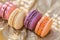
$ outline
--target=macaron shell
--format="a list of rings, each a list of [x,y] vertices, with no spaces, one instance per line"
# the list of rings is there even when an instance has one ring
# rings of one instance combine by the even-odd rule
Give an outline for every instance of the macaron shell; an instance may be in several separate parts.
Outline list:
[[[8,20],[8,24],[11,26],[13,26],[13,22],[16,15],[18,14],[19,10],[17,7],[11,14]]]
[[[51,28],[51,26],[53,22],[53,20],[51,18],[45,26],[41,33],[41,37],[43,37],[47,35]]]
[[[13,10],[15,10],[16,7],[12,5],[10,6],[8,6],[5,12],[4,19],[8,20],[9,17]]]
[[[13,27],[16,29],[21,29],[23,26],[23,24],[25,16],[25,12],[24,11],[20,9],[19,15],[18,13],[14,19],[13,23]]]
[[[50,17],[46,16],[45,18],[44,16],[44,19],[40,25],[40,26],[37,33],[39,34],[37,35],[41,35],[41,33],[48,21],[49,21]]]

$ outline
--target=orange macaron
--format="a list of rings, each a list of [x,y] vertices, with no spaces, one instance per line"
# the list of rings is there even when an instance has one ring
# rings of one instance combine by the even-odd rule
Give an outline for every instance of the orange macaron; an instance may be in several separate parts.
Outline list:
[[[48,16],[43,16],[39,21],[36,26],[35,31],[36,34],[42,37],[46,36],[50,30],[51,28],[52,23],[53,23],[52,19]]]

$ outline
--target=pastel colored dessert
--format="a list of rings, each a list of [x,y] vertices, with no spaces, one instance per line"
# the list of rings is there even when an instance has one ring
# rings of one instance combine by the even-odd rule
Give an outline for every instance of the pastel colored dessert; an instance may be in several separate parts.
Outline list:
[[[8,20],[8,22],[9,26],[10,26],[16,29],[21,29],[23,26],[23,22],[25,17],[25,13],[24,10],[16,8],[11,14]]]
[[[10,3],[8,7],[6,9],[4,15],[4,19],[7,20],[8,20],[9,17],[12,12],[12,11],[16,9],[16,6],[14,4]],[[8,4],[8,3],[9,2],[5,3]]]
[[[1,13],[1,17],[3,17],[5,11],[8,5],[4,4],[1,8],[0,13]]]
[[[20,5],[21,5],[20,8],[21,8],[27,12],[30,11],[30,10],[34,5],[36,1],[37,0],[21,0]]]
[[[41,37],[42,37],[46,36],[49,32],[51,28],[52,23],[53,23],[52,19],[48,16],[43,16],[39,21],[36,26],[35,31],[35,33]]]
[[[0,18],[1,16],[3,18],[6,8],[9,6],[10,2],[7,2],[3,5],[2,6],[0,10],[0,16],[1,14]]]
[[[3,4],[1,2],[0,4],[0,17],[2,17],[1,10]]]
[[[38,10],[34,10],[32,11],[31,11],[27,17],[25,19],[24,24],[26,28],[30,30],[34,30],[35,27],[38,21],[41,19],[42,15],[41,12],[40,14]]]
[[[3,5],[2,6],[0,10],[0,17],[5,18],[3,19],[8,20],[9,16],[11,13],[16,7],[15,5],[10,2],[7,2]]]

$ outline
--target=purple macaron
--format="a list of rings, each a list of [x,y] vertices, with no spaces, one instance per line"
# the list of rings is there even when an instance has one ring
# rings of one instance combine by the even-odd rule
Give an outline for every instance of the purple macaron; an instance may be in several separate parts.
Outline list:
[[[40,19],[41,19],[42,15],[38,10],[34,10],[28,13],[30,14],[25,18],[24,24],[26,28],[30,30],[34,30],[36,26],[36,25]]]

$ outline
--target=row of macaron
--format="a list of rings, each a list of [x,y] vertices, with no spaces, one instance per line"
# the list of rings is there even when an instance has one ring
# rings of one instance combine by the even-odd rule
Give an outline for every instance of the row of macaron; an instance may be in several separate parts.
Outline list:
[[[38,35],[41,37],[43,37],[47,35],[51,29],[51,26],[53,22],[52,18],[51,18],[48,16],[42,16],[42,14],[37,10],[32,10],[32,11],[27,14],[29,15],[24,14],[26,13],[24,10],[16,8],[11,14],[8,20],[8,22],[9,26],[13,27],[15,29],[20,29],[24,27],[29,30],[33,31]]]
[[[41,37],[45,37],[49,32],[51,30],[51,26],[53,22],[52,18],[49,18],[51,17],[44,15],[46,16],[42,16],[42,15],[39,11],[35,9],[36,10],[30,10],[32,11],[28,12],[28,15],[24,14],[26,13],[24,10],[16,8],[11,14],[8,20],[8,22],[9,26],[13,27],[15,29],[20,29],[24,27],[29,30],[33,31],[38,35]]]
[[[25,27],[25,28],[35,32],[35,33],[41,37],[43,37],[47,35],[51,28],[52,23],[53,23],[52,19],[48,16],[42,16],[42,14],[37,10],[33,10],[30,12],[26,12],[26,11],[20,8],[17,8],[14,4],[10,2],[7,2],[3,5],[1,5],[0,10],[0,17],[1,17],[6,20],[8,20],[8,25],[16,29],[21,29],[24,25]],[[27,13],[28,15],[25,14]]]

